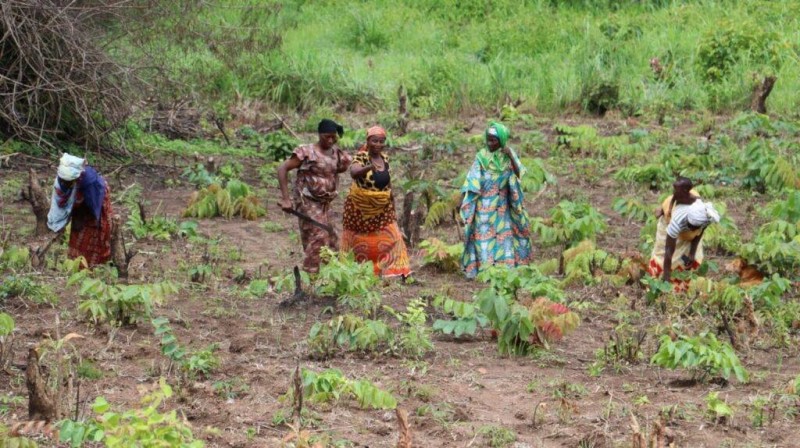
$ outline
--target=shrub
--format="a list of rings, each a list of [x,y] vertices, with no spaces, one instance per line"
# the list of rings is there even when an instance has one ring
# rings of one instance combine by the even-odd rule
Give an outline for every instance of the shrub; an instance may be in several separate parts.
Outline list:
[[[703,36],[698,45],[698,55],[696,61],[701,76],[705,81],[713,83],[722,81],[730,75],[732,68],[746,57],[754,64],[767,67],[774,72],[780,67],[780,56],[778,50],[779,43],[777,34],[765,31],[751,24],[738,22],[729,22],[714,27]]]

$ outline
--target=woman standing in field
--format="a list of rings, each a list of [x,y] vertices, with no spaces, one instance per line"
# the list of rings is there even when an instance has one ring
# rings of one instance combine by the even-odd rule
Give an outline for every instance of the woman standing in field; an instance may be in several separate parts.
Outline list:
[[[104,178],[92,167],[87,165],[84,159],[66,153],[61,157],[55,181],[48,218],[48,227],[55,232],[61,232],[71,220],[71,226],[67,257],[74,258],[82,256],[90,267],[108,262],[111,257],[111,225],[110,218],[112,212],[109,187]]]
[[[386,277],[400,276],[406,278],[411,272],[406,246],[396,220],[396,212],[391,187],[389,159],[383,152],[387,135],[383,128],[376,126],[368,129],[365,145],[360,148],[350,168],[350,173],[353,179],[349,193],[345,202],[343,231],[342,250],[353,251],[357,261],[361,262],[372,261],[375,275]]]
[[[486,146],[479,151],[461,190],[464,196],[461,206],[460,214],[465,223],[465,246],[461,261],[463,270],[468,278],[473,278],[483,269],[496,263],[512,267],[529,263],[532,257],[530,237],[529,220],[523,206],[523,194],[519,179],[525,174],[525,170],[514,151],[508,146],[509,132],[507,127],[497,122],[491,122],[485,133]]]
[[[296,148],[290,157],[279,166],[277,172],[282,198],[278,205],[285,211],[296,211],[324,226],[332,226],[331,203],[337,196],[338,174],[347,170],[351,162],[351,157],[337,146],[338,138],[343,135],[343,127],[332,120],[323,119],[318,126],[319,139],[317,143],[302,145]],[[304,218],[298,218],[304,255],[303,270],[312,273],[318,272],[320,263],[320,249],[325,246],[338,250],[338,241],[334,232],[328,232]],[[298,170],[294,188],[293,201],[289,196],[287,173],[294,169]]]
[[[647,271],[654,277],[661,276],[664,281],[673,281],[676,290],[684,290],[688,285],[686,281],[672,280],[672,271],[696,270],[703,261],[702,238],[706,227],[712,223],[719,223],[720,216],[711,203],[703,202],[693,187],[691,180],[680,176],[673,185],[674,194],[666,198],[661,207],[655,214],[658,218],[657,231],[653,251]]]

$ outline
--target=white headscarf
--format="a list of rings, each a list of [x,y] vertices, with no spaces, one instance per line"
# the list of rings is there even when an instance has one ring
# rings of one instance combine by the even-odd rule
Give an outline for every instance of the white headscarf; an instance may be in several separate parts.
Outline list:
[[[81,158],[64,153],[61,158],[57,173],[58,177],[66,181],[72,181],[78,178],[84,169],[85,160]]]
[[[720,215],[710,202],[704,202],[698,198],[697,200],[689,206],[689,208],[687,217],[689,224],[698,227],[705,227],[712,223],[719,223],[720,219]]]

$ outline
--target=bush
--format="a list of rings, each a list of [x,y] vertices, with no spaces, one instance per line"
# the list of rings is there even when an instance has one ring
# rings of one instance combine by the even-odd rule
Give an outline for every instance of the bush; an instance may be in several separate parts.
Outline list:
[[[751,24],[739,22],[733,23],[729,22],[714,27],[705,34],[698,45],[698,55],[696,61],[701,77],[706,81],[711,83],[720,82],[729,76],[734,66],[747,57],[750,62],[759,66],[767,67],[774,72],[780,67],[780,56],[778,50],[779,43],[777,34],[765,31]]]

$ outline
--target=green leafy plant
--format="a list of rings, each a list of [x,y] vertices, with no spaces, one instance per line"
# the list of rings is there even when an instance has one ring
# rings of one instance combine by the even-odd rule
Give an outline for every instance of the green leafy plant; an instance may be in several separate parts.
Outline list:
[[[387,351],[393,342],[394,334],[384,321],[366,319],[350,314],[346,314],[335,317],[326,323],[317,322],[312,327],[309,333],[308,342],[310,352],[315,356],[325,358],[330,356],[336,348],[359,351],[376,351],[384,347]]]
[[[184,361],[183,368],[188,372],[190,377],[193,377],[199,374],[207,378],[214,369],[218,368],[220,364],[220,360],[214,353],[218,348],[218,344],[212,344],[203,349],[194,352]]]
[[[502,427],[491,425],[486,425],[479,428],[478,433],[482,437],[489,447],[496,448],[502,448],[510,445],[517,440],[517,436],[514,431]]]
[[[236,179],[231,179],[226,183],[224,188],[218,183],[213,183],[202,189],[193,193],[187,207],[183,213],[183,217],[194,217],[203,219],[221,216],[229,219],[238,216],[248,220],[254,220],[266,213],[265,209],[260,205],[257,197],[251,192],[251,188],[245,183]]]
[[[11,334],[15,328],[15,324],[14,320],[10,315],[6,313],[0,312],[0,337],[4,337]]]
[[[27,248],[16,246],[11,246],[7,248],[0,246],[0,271],[7,270],[19,271],[30,267],[30,252]]]
[[[444,296],[437,296],[434,300],[433,305],[441,312],[453,317],[453,319],[437,319],[433,324],[432,329],[458,338],[464,335],[475,335],[479,327],[487,327],[489,323],[488,319],[480,312],[476,304],[454,300]]]
[[[368,409],[394,409],[397,405],[396,399],[389,393],[379,388],[369,381],[365,380],[351,380],[345,377],[339,369],[331,369],[318,373],[306,369],[302,369],[301,377],[304,397],[313,402],[337,402],[343,397],[349,397],[355,399],[361,408]],[[291,389],[287,395],[292,396],[293,392]]]
[[[613,201],[612,209],[624,217],[632,221],[646,222],[652,213],[650,209],[638,199],[634,198],[618,198]]]
[[[136,323],[140,319],[150,317],[155,307],[163,303],[167,296],[178,292],[178,286],[168,281],[153,284],[135,285],[124,285],[108,284],[103,279],[85,278],[82,282],[78,293],[82,298],[77,308],[92,319],[93,323],[109,322],[113,324],[123,325]],[[71,278],[68,285],[75,281]]]
[[[58,296],[49,285],[39,283],[31,277],[26,275],[6,275],[0,284],[0,301],[4,299],[15,297],[31,301],[37,304],[44,304],[55,305],[58,301]]]
[[[160,336],[160,346],[162,354],[169,359],[171,363],[177,364],[181,369],[185,373],[191,378],[195,378],[199,374],[207,378],[213,370],[220,366],[219,358],[214,353],[218,348],[217,344],[212,344],[204,349],[193,352],[189,352],[180,344],[171,327],[167,318],[163,317],[158,317],[151,320],[151,324],[154,328],[154,333],[156,337]]]
[[[734,414],[733,409],[724,400],[720,399],[718,395],[720,393],[716,392],[709,392],[705,398],[707,414],[713,418],[716,423],[724,420],[733,418]]]
[[[427,316],[425,309],[425,302],[420,299],[414,299],[407,306],[405,312],[398,312],[389,306],[384,306],[384,309],[395,317],[401,324],[401,330],[398,335],[398,339],[399,351],[404,354],[415,358],[419,358],[433,349],[433,344],[430,339],[430,329],[426,326]]]
[[[75,448],[82,446],[84,442],[103,443],[105,447],[154,446],[176,448],[201,448],[205,444],[200,440],[195,440],[190,426],[184,417],[179,415],[175,410],[165,413],[159,411],[160,406],[173,395],[172,389],[162,377],[156,390],[142,398],[142,408],[118,412],[111,411],[111,407],[104,397],[98,397],[92,406],[92,410],[97,416],[85,422],[66,420],[60,424],[59,441]]]
[[[262,152],[267,158],[273,161],[282,161],[289,157],[300,142],[288,133],[282,130],[279,130],[268,134],[262,138],[260,144]]]
[[[323,263],[317,278],[317,292],[322,295],[336,297],[338,302],[353,309],[372,314],[380,304],[381,298],[377,290],[379,280],[374,274],[372,265],[368,263],[358,263],[351,252],[334,252],[324,247],[321,251],[321,259]]]
[[[562,201],[549,211],[550,218],[546,219],[540,218],[534,218],[531,225],[532,231],[540,236],[540,243],[547,245],[553,245],[560,244],[569,247],[584,240],[595,240],[596,236],[603,233],[607,227],[605,216],[587,203],[577,203],[569,201]]]
[[[459,243],[450,245],[436,238],[429,238],[419,243],[419,247],[422,251],[423,259],[423,264],[433,266],[444,272],[458,272],[461,268],[461,264],[460,259],[463,252],[463,244]]]
[[[689,370],[695,379],[704,381],[710,377],[721,377],[726,380],[733,374],[741,382],[748,382],[748,375],[735,352],[729,344],[719,341],[713,333],[704,332],[694,337],[680,335],[674,342],[667,334],[661,337],[658,350],[651,359],[651,363],[666,368],[673,369],[680,368]]]
[[[556,301],[563,301],[564,293],[557,281],[552,278],[541,273],[535,265],[524,265],[511,268],[495,265],[481,271],[478,275],[478,280],[489,285],[491,290],[496,292],[501,296],[513,300],[527,298],[546,297]]]

